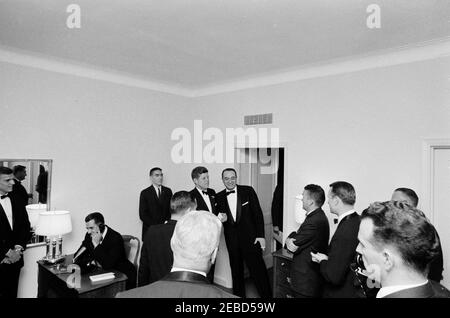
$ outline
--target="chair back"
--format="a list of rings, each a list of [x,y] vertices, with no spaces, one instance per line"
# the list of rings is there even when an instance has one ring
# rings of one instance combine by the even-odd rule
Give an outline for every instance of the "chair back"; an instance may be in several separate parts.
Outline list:
[[[128,259],[135,267],[137,270],[138,266],[138,256],[140,248],[140,241],[137,237],[130,235],[122,235],[122,236],[124,243],[125,252]]]

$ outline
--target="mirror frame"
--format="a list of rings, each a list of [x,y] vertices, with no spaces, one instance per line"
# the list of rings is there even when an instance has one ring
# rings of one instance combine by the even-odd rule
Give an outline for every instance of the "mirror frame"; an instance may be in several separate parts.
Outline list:
[[[51,211],[51,195],[52,173],[52,168],[53,160],[51,159],[18,159],[0,158],[0,162],[34,162],[38,161],[47,162],[48,164],[48,173],[47,194],[47,211]],[[46,244],[44,240],[43,242],[33,243],[31,243],[27,244],[26,249],[39,246],[45,246]]]

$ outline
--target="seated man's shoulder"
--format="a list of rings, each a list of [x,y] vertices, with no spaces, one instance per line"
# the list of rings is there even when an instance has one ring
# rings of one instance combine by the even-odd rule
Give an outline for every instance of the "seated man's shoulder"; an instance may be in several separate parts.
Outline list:
[[[434,293],[434,298],[450,298],[450,291],[445,287],[439,283],[438,283],[434,281],[430,280]]]

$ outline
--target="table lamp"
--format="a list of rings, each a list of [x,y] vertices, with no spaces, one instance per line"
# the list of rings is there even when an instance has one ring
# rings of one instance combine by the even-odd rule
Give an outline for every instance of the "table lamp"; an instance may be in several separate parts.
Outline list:
[[[70,213],[69,211],[41,211],[39,214],[39,218],[36,227],[36,234],[39,235],[46,236],[46,255],[43,259],[44,262],[54,264],[64,260],[65,257],[62,253],[62,235],[72,232],[72,227]]]
[[[37,238],[35,235],[35,231],[37,223],[39,219],[39,216],[40,212],[44,212],[47,211],[47,206],[48,205],[39,203],[40,204],[30,204],[26,206],[26,209],[30,223],[31,227],[32,235],[32,241],[30,242],[36,242]]]

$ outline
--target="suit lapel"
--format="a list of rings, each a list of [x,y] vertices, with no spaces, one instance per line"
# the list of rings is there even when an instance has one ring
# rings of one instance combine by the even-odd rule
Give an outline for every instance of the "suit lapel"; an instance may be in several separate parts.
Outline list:
[[[240,187],[236,186],[237,207],[236,208],[236,223],[239,223],[241,216],[241,207],[242,209],[241,202],[241,194]]]

